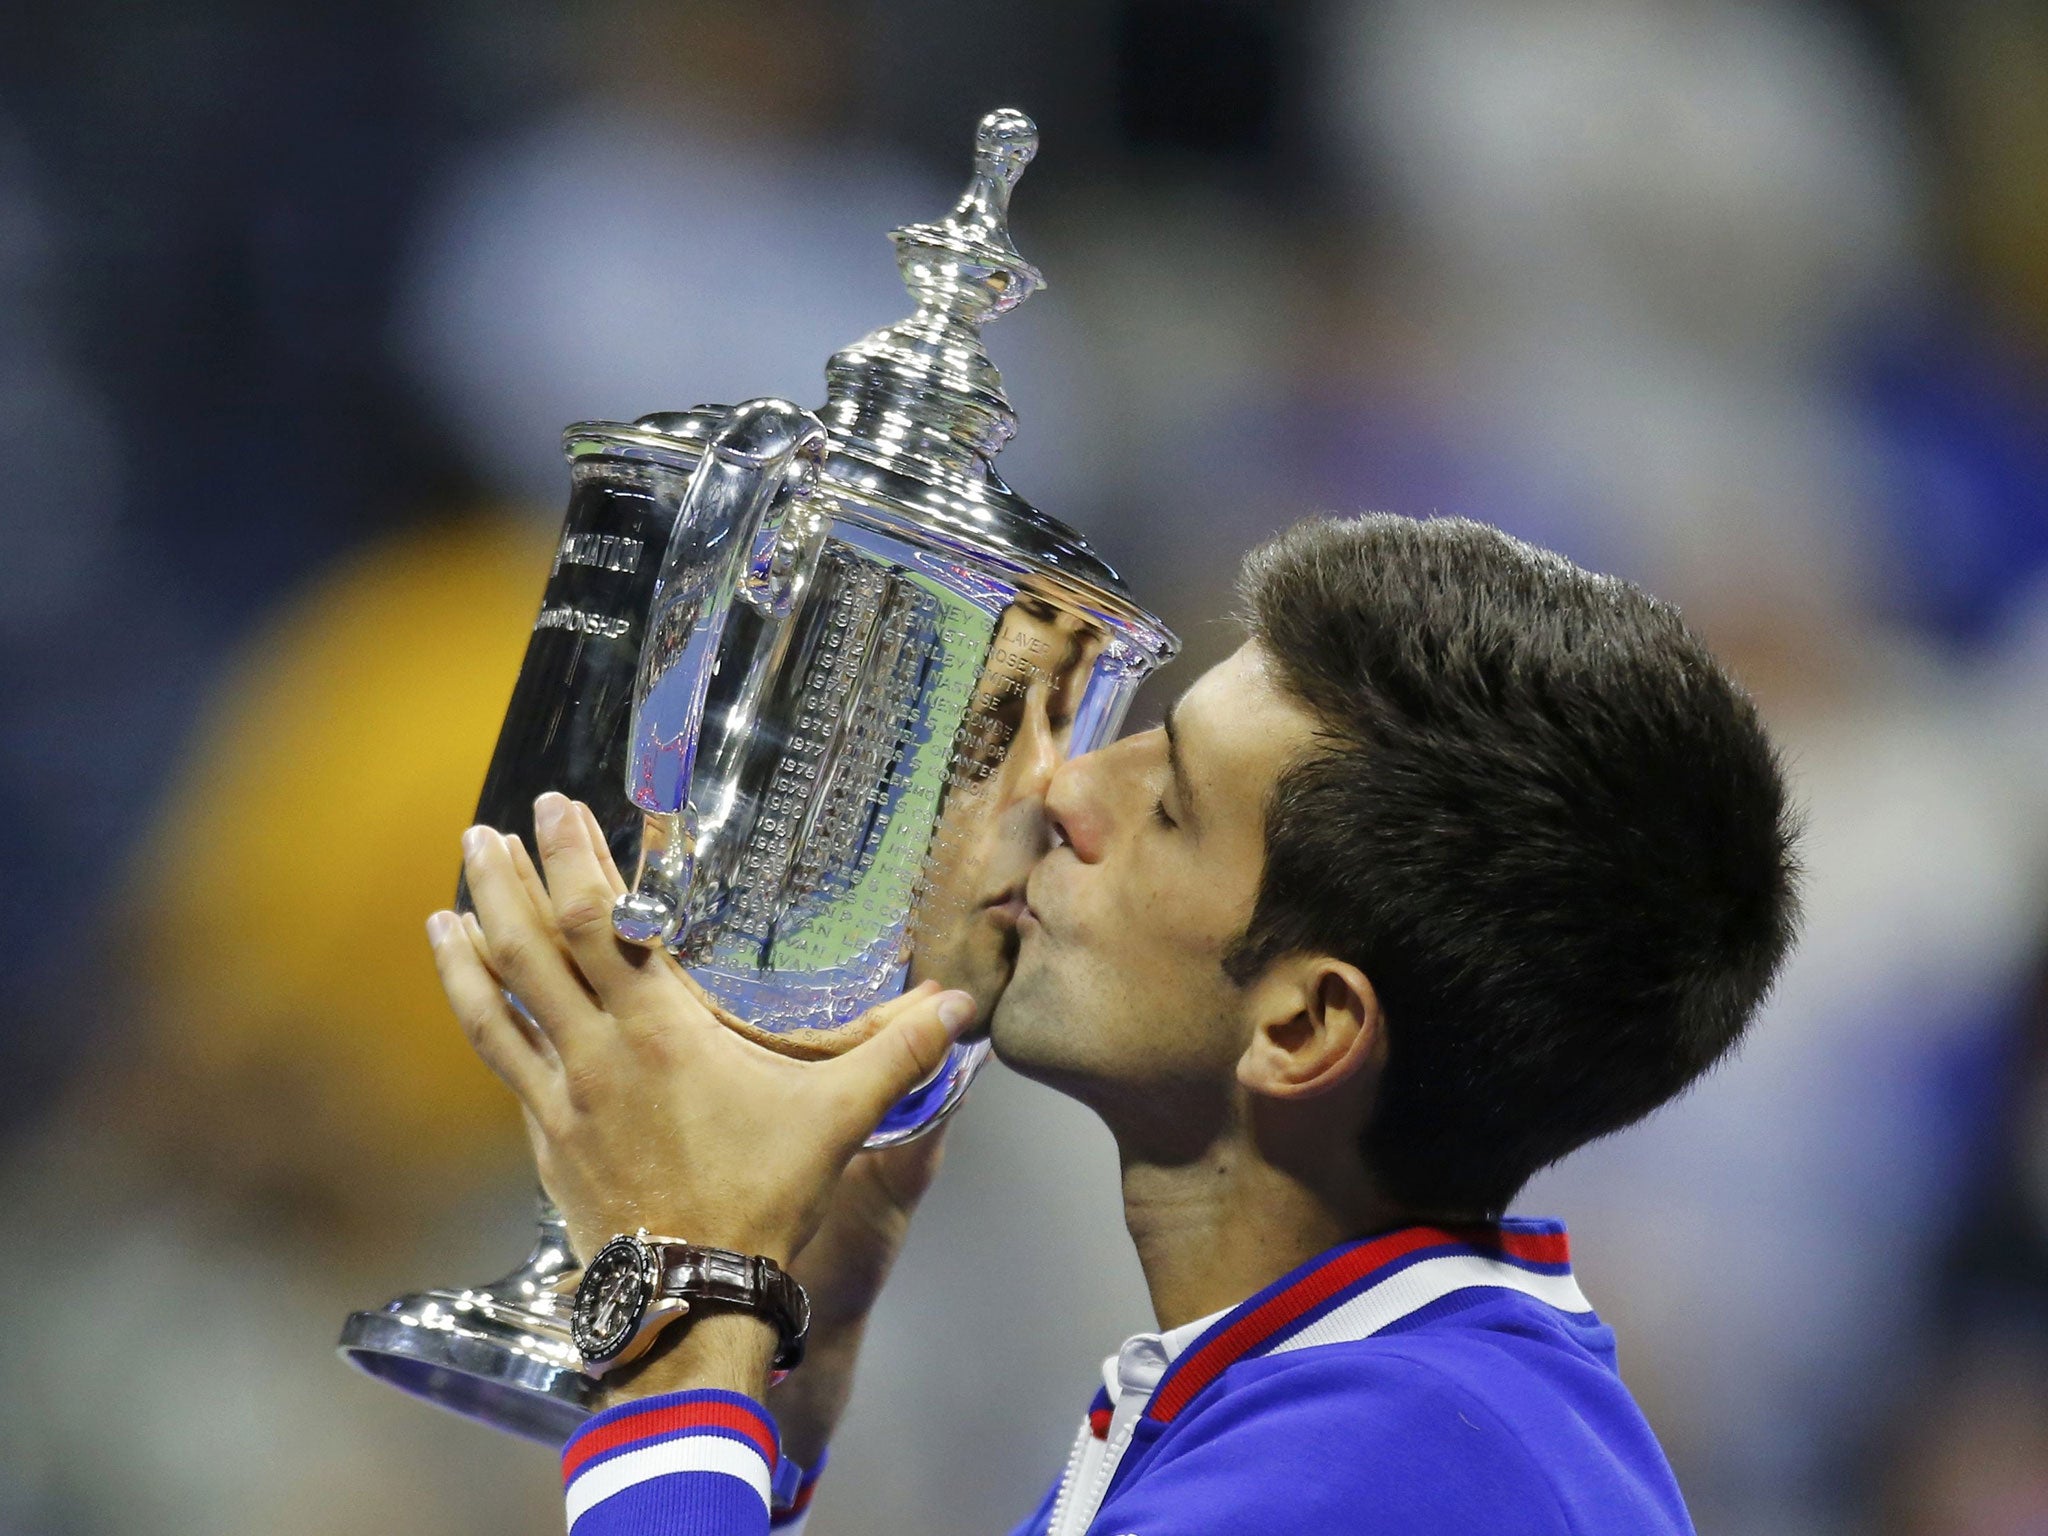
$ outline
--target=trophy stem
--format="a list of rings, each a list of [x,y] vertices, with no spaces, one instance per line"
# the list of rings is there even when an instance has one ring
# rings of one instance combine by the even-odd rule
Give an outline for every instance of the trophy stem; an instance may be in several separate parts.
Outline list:
[[[535,1244],[525,1260],[511,1272],[480,1287],[436,1290],[396,1298],[379,1310],[354,1313],[345,1323],[338,1346],[343,1358],[372,1375],[452,1411],[524,1437],[559,1447],[592,1411],[598,1384],[582,1372],[582,1362],[569,1337],[569,1300],[562,1283],[579,1269],[561,1213],[543,1191],[539,1194]]]
[[[534,1247],[520,1266],[488,1287],[493,1294],[524,1297],[555,1296],[561,1279],[582,1268],[570,1243],[563,1214],[543,1188],[536,1187],[536,1234]]]

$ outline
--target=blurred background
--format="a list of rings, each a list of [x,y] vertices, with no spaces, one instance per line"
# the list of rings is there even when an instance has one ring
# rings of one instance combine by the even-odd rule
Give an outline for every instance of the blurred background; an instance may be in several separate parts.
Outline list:
[[[1052,286],[988,335],[1024,423],[1001,468],[1017,489],[1085,532],[1189,641],[1169,691],[1233,646],[1228,584],[1243,549],[1303,513],[1376,509],[1482,517],[1675,599],[1751,686],[1787,750],[1811,821],[1805,942],[1742,1055],[1679,1104],[1544,1176],[1522,1207],[1571,1221],[1582,1273],[1706,1533],[2040,1536],[2048,1507],[2048,7],[2010,0],[1049,0],[523,0],[66,2],[0,11],[0,655],[0,1187],[14,1257],[0,1360],[0,1536],[558,1531],[554,1462],[349,1372],[331,1353],[341,1316],[403,1290],[500,1273],[525,1249],[531,1177],[509,1103],[446,1020],[418,923],[448,898],[465,825],[537,600],[565,491],[561,425],[772,392],[817,402],[827,353],[905,312],[884,234],[950,204],[980,112],[1013,103],[1038,118],[1046,147],[1017,194],[1015,232]],[[1055,1472],[1102,1355],[1151,1318],[1121,1226],[1109,1140],[1082,1112],[993,1068],[975,1092],[885,1312],[812,1527],[822,1535],[1009,1528]]]

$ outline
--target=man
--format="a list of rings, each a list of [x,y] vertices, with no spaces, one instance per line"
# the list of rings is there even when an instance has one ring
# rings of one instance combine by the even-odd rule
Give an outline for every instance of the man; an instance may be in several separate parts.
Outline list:
[[[1794,918],[1792,832],[1779,765],[1750,704],[1664,604],[1474,523],[1376,518],[1302,525],[1246,561],[1247,643],[1179,698],[1164,725],[1057,767],[1043,793],[1051,845],[1027,884],[1013,976],[989,1023],[1003,1060],[1094,1108],[1119,1145],[1126,1213],[1162,1331],[1131,1340],[1110,1364],[1068,1465],[1024,1532],[1664,1533],[1691,1530],[1668,1466],[1614,1371],[1612,1340],[1572,1282],[1562,1228],[1501,1215],[1531,1173],[1681,1092],[1740,1035],[1789,945]],[[804,1505],[786,1461],[813,1477],[848,1387],[859,1336],[931,1161],[919,1146],[854,1159],[865,1133],[973,1021],[973,999],[928,983],[876,1014],[869,1037],[838,1059],[798,1063],[726,1030],[676,965],[615,943],[607,919],[617,884],[587,813],[546,795],[536,820],[547,886],[515,843],[473,827],[464,848],[480,921],[429,920],[442,981],[475,1046],[525,1102],[543,1177],[585,1254],[635,1228],[795,1266],[815,1294],[813,1359],[769,1393],[782,1331],[752,1310],[701,1307],[613,1376],[616,1401],[565,1448],[572,1528],[583,1535],[755,1532]]]

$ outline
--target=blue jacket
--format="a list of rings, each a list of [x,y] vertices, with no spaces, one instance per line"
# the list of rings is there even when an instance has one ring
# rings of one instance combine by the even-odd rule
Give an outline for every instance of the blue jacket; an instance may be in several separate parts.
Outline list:
[[[1667,1462],[1615,1369],[1613,1337],[1578,1293],[1560,1224],[1513,1219],[1482,1230],[1409,1227],[1333,1248],[1217,1318],[1152,1343],[1152,1372],[1118,1381],[1114,1362],[1081,1427],[1066,1471],[1015,1536],[1321,1536],[1521,1536],[1690,1536],[1692,1528]],[[573,1536],[758,1536],[771,1525],[795,1536],[811,1491],[778,1458],[772,1421],[759,1404],[731,1393],[691,1392],[649,1399],[598,1415],[564,1449]]]

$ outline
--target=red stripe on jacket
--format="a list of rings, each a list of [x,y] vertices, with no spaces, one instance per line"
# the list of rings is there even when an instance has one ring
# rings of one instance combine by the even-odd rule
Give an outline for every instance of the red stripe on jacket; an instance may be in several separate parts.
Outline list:
[[[618,1448],[638,1441],[652,1440],[690,1429],[721,1429],[737,1433],[759,1450],[771,1469],[780,1461],[776,1428],[764,1416],[727,1402],[701,1402],[650,1409],[618,1419],[575,1440],[564,1453],[563,1468],[565,1486],[592,1460]]]
[[[1405,1256],[1425,1248],[1462,1246],[1493,1250],[1525,1263],[1568,1264],[1569,1243],[1564,1233],[1521,1233],[1488,1227],[1455,1232],[1435,1227],[1412,1227],[1393,1232],[1349,1250],[1237,1319],[1222,1333],[1178,1361],[1148,1405],[1146,1417],[1169,1423],[1189,1401],[1228,1367],[1337,1294]]]

